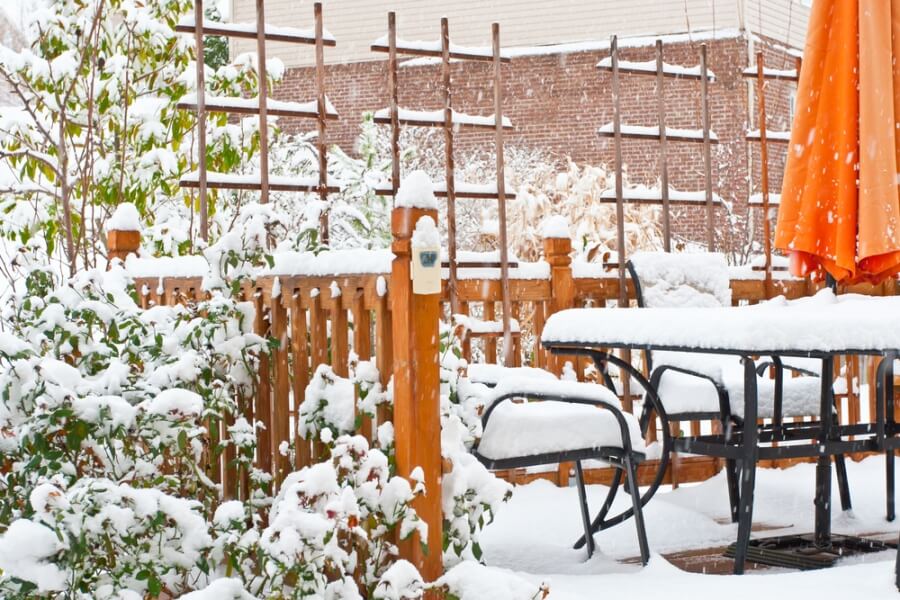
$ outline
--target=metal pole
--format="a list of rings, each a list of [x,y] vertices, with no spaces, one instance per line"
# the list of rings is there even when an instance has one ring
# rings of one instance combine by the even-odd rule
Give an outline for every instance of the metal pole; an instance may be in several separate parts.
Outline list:
[[[625,264],[626,260],[625,251],[624,206],[623,166],[621,128],[620,85],[617,43],[617,37],[613,36],[611,42],[612,89],[613,101],[613,130],[614,136],[615,170],[616,215],[618,267],[618,301],[621,308],[627,306],[627,298]]]
[[[264,0],[256,0],[257,32],[258,86],[260,153],[260,203],[267,203],[269,199],[269,152],[267,104],[268,89],[266,59],[265,26]]]
[[[456,263],[457,245],[456,235],[455,174],[453,143],[453,135],[450,57],[449,26],[448,19],[444,16],[441,20],[442,65],[442,83],[444,98],[444,124],[445,154],[445,172],[447,199],[448,219],[449,294],[452,314],[459,312],[459,304],[457,294],[457,267]]]
[[[316,67],[315,71],[317,94],[317,142],[319,169],[318,183],[319,187],[318,192],[324,208],[320,214],[320,238],[322,245],[328,246],[329,240],[328,175],[326,132],[326,125],[327,111],[325,89],[324,48],[324,28],[322,2],[316,2],[314,6],[315,28],[315,53]]]
[[[668,164],[667,155],[667,137],[665,111],[663,46],[662,40],[656,40],[657,74],[658,116],[660,150],[661,194],[663,211],[664,249],[667,253],[671,251],[671,226],[669,196]]]
[[[708,251],[713,252],[715,247],[714,234],[715,216],[713,200],[711,156],[710,121],[708,90],[707,52],[706,44],[701,44],[701,91],[703,135],[705,184],[707,215],[707,239]]]
[[[503,310],[503,361],[505,366],[513,367],[513,347],[511,329],[511,304],[509,278],[507,222],[505,187],[505,174],[503,128],[503,113],[502,66],[500,52],[500,35],[498,23],[492,23],[492,39],[494,78],[494,109],[495,131],[496,171],[497,197],[498,201],[501,286]]]
[[[626,277],[626,252],[624,218],[624,192],[621,121],[620,85],[617,38],[613,35],[611,43],[612,79],[613,92],[615,164],[616,176],[615,187],[616,197],[617,243],[618,265],[618,306],[623,309],[629,306]],[[628,412],[632,411],[632,401],[630,387],[630,376],[624,370],[621,374],[622,380],[623,408]],[[631,358],[630,350],[622,349],[621,354],[622,360],[630,364]]]
[[[767,142],[767,123],[765,101],[765,80],[763,51],[759,51],[756,56],[757,66],[757,79],[758,125],[760,132],[760,147],[762,202],[764,217],[764,245],[765,261],[764,265],[765,275],[764,281],[766,297],[770,297],[772,289],[771,238],[771,225],[769,195],[768,153]]]
[[[206,149],[206,130],[205,77],[205,58],[203,28],[204,15],[203,0],[195,0],[194,14],[195,20],[196,70],[197,108],[198,173],[199,187],[200,235],[204,241],[208,241],[208,215]]]
[[[388,13],[388,35],[389,45],[388,68],[389,106],[391,122],[391,155],[392,159],[391,178],[392,191],[395,197],[400,185],[400,158],[399,141],[400,131],[399,127],[398,82],[397,50],[396,13],[392,11]]]

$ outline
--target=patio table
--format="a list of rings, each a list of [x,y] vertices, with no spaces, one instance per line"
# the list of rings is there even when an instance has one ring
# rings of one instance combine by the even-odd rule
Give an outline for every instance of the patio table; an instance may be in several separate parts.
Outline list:
[[[893,366],[900,350],[900,297],[836,296],[828,289],[814,296],[791,301],[780,298],[754,306],[709,308],[592,308],[563,310],[548,318],[541,337],[542,346],[554,354],[590,356],[602,370],[612,349],[621,349],[733,355],[743,360],[745,393],[743,424],[739,430],[719,434],[682,437],[674,441],[674,450],[737,460],[741,466],[738,535],[734,550],[734,573],[742,574],[750,545],[756,467],[759,460],[807,457],[818,457],[816,473],[814,547],[828,550],[834,541],[830,530],[831,482],[831,455],[876,450],[886,454],[887,518],[894,519],[893,460],[899,437],[892,410],[885,410],[893,396]],[[756,357],[771,357],[777,361],[791,356],[822,359],[820,415],[818,423],[780,423],[758,426]],[[876,413],[874,422],[840,426],[833,417],[833,358],[843,355],[882,355],[876,383]]]

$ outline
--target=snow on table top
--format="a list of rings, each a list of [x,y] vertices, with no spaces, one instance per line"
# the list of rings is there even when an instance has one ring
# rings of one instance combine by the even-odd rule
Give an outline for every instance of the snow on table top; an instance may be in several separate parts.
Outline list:
[[[208,108],[241,109],[259,111],[259,97],[248,98],[206,95],[204,99]],[[271,111],[280,111],[316,114],[318,110],[317,99],[305,102],[297,102],[285,101],[267,98],[267,109]],[[197,104],[198,96],[195,92],[185,95],[179,102],[183,104]],[[338,112],[327,97],[325,99],[326,113],[330,116],[339,117]]]
[[[663,73],[676,76],[691,77],[700,77],[702,72],[699,64],[692,67],[663,63]],[[638,62],[619,60],[618,65],[619,69],[657,74],[657,64],[656,60]],[[598,62],[596,66],[600,68],[608,69],[612,69],[612,57],[605,57]],[[709,80],[714,80],[715,76],[713,72],[707,68],[707,76]]]
[[[266,23],[265,28],[265,36],[275,36],[289,38],[295,38],[299,40],[315,39],[315,30],[311,28],[300,28],[276,26]],[[249,23],[225,23],[203,19],[203,29],[215,29],[237,34],[255,35],[257,31],[257,26],[255,22]],[[193,16],[186,16],[178,22],[178,28],[193,28],[197,24]],[[323,40],[327,42],[336,42],[335,38],[326,28],[323,32]]]
[[[426,123],[440,123],[444,122],[444,110],[440,109],[428,111],[398,108],[398,116],[401,121],[420,121]],[[496,125],[495,115],[472,115],[452,110],[452,123],[456,125],[473,125],[491,127]],[[385,120],[390,118],[390,108],[384,108],[374,112],[374,118],[380,120]],[[505,115],[502,120],[503,127],[512,127],[511,121]]]
[[[659,138],[659,126],[641,126],[620,124],[620,132],[625,135],[643,136],[657,138]],[[703,129],[688,129],[665,127],[667,137],[678,138],[704,140]],[[609,122],[598,128],[597,132],[601,134],[610,134],[614,133],[614,122]],[[718,141],[718,135],[713,131],[709,131],[710,141]]]
[[[552,315],[546,323],[542,335],[544,346],[570,344],[679,350],[722,351],[745,354],[765,354],[769,353],[804,354],[847,352],[877,353],[900,348],[900,297],[873,297],[850,294],[838,296],[826,289],[811,297],[788,301],[781,297],[752,306],[712,308],[676,308],[570,309]]]

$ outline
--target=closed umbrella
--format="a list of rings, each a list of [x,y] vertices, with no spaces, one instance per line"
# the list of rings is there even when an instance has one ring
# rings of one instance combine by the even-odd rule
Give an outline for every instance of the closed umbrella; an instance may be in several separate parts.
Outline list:
[[[801,276],[811,273],[821,276],[827,273],[840,282],[870,281],[874,284],[900,271],[900,199],[898,195],[898,165],[900,161],[900,41],[900,0],[816,0],[812,7],[776,229],[775,246],[790,254],[791,272]]]

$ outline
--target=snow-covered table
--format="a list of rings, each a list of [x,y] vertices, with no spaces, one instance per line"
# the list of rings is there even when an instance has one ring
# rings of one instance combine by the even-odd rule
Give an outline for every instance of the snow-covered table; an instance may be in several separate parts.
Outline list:
[[[688,353],[713,353],[734,355],[744,360],[744,402],[743,427],[727,436],[723,434],[686,437],[673,441],[675,450],[738,460],[742,467],[737,543],[735,547],[735,573],[742,573],[749,548],[756,466],[759,460],[805,457],[817,457],[815,547],[824,550],[838,544],[830,532],[831,456],[863,451],[886,451],[888,519],[893,519],[894,502],[893,459],[899,438],[892,411],[885,411],[886,398],[893,399],[893,366],[900,350],[900,297],[836,296],[826,289],[815,296],[792,301],[779,298],[756,306],[711,308],[596,308],[564,310],[549,317],[541,336],[542,345],[554,354],[591,356],[601,370],[612,355],[607,349],[660,350]],[[756,357],[808,357],[822,359],[820,415],[817,423],[781,423],[758,427]],[[840,426],[834,419],[833,358],[842,355],[883,355],[878,372],[875,422]],[[653,389],[647,380],[640,381],[646,390]]]

